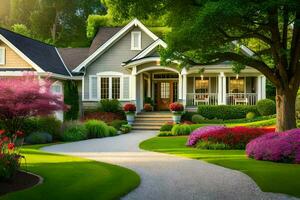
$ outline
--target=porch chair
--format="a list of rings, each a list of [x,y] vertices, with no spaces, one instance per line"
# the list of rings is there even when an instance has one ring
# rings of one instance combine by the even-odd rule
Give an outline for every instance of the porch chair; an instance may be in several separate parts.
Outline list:
[[[195,94],[194,97],[194,103],[195,105],[199,105],[200,103],[209,104],[209,95],[207,95]]]
[[[234,98],[234,103],[235,105],[240,104],[246,104],[247,106],[248,102],[248,98],[246,97],[244,98]]]

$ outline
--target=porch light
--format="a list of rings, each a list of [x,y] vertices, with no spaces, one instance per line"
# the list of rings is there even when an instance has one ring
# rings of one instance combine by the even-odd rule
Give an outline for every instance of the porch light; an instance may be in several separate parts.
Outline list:
[[[239,77],[239,74],[236,74],[236,79],[240,78]]]
[[[201,76],[201,80],[203,81],[204,77],[203,75],[199,75]]]

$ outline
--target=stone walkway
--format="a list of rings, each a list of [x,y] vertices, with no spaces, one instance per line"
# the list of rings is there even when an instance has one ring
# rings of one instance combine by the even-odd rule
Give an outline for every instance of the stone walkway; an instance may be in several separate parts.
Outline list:
[[[135,132],[121,136],[89,140],[45,147],[42,149],[48,152],[72,155],[104,162],[120,165],[133,170],[139,174],[141,178],[141,185],[122,199],[132,200],[243,200],[276,199],[274,200],[293,199],[297,199],[282,195],[262,192],[251,178],[241,172],[232,170],[197,160],[159,153],[143,151],[138,147],[141,142],[156,135],[154,131],[143,132]]]

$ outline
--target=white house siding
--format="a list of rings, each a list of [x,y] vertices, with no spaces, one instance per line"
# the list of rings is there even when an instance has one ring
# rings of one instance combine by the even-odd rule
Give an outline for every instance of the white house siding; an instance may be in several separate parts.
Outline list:
[[[100,72],[104,72],[108,71],[119,72],[125,74],[131,74],[131,72],[123,68],[122,63],[130,59],[136,55],[141,51],[137,50],[131,50],[131,32],[134,31],[141,31],[142,33],[142,49],[146,48],[149,45],[153,42],[153,39],[151,38],[139,28],[135,28],[130,31],[122,38],[118,41],[103,54],[91,64],[87,67],[86,74],[84,78],[84,99],[87,100],[89,99],[89,76],[91,75],[95,75]]]

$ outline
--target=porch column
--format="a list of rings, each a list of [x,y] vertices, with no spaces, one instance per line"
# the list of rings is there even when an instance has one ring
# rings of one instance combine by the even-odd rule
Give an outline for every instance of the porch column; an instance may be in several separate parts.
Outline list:
[[[137,73],[136,68],[136,67],[135,65],[132,69],[131,77],[130,81],[131,79],[130,90],[131,92],[130,93],[131,101],[134,103],[136,103],[136,71]]]
[[[147,81],[147,88],[148,86],[147,91],[147,97],[151,98],[151,77],[149,74]]]
[[[226,78],[224,72],[221,72],[218,76],[218,105],[225,105],[226,103]]]
[[[262,99],[265,99],[266,97],[266,77],[262,75],[259,75],[257,78],[257,99],[258,101]]]
[[[183,75],[179,74],[178,87],[178,97],[179,101],[182,101],[182,76]]]
[[[187,100],[187,72],[186,68],[183,68],[182,73],[181,71],[182,77],[182,102],[184,106],[186,106]]]

